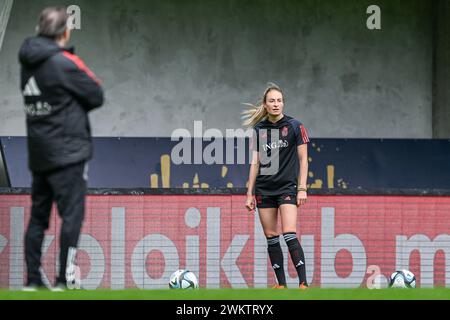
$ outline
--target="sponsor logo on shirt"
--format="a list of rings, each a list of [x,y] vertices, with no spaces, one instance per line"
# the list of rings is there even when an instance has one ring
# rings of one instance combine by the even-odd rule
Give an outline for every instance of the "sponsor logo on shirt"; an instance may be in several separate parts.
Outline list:
[[[268,150],[272,150],[286,148],[289,146],[289,142],[286,140],[280,140],[275,142],[274,142],[263,145],[263,149],[266,153]]]
[[[32,117],[37,116],[45,116],[50,114],[52,110],[52,106],[46,102],[41,100],[42,98],[42,94],[40,90],[34,77],[31,77],[25,86],[23,93],[23,97],[33,100],[37,101],[27,102],[25,104],[25,111],[27,115]]]
[[[24,108],[27,115],[32,117],[37,116],[45,116],[50,114],[52,110],[52,107],[46,102],[38,101],[38,102],[26,104]]]

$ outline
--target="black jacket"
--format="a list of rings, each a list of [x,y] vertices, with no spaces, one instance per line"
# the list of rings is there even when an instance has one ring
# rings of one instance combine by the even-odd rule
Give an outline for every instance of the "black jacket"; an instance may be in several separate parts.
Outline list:
[[[73,54],[73,49],[60,48],[53,40],[43,37],[33,37],[26,39],[19,52],[19,58],[21,65],[21,89],[24,97],[25,109],[27,117],[28,152],[29,168],[34,172],[44,172],[88,160],[92,157],[92,143],[88,112],[102,105],[104,100],[103,93],[100,82],[78,57]]]

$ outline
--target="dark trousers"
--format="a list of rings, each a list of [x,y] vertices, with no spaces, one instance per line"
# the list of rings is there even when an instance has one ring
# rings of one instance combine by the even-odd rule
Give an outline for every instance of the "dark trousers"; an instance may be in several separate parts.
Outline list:
[[[66,272],[67,260],[69,248],[77,248],[79,237],[84,217],[85,205],[85,197],[87,186],[85,174],[85,162],[68,166],[54,171],[42,173],[33,173],[32,192],[32,204],[31,217],[25,237],[25,253],[28,275],[28,284],[33,283],[42,283],[40,271],[41,264],[42,246],[45,230],[48,230],[51,210],[53,201],[56,202],[59,215],[62,219],[60,242],[60,269],[56,281],[66,283]]]

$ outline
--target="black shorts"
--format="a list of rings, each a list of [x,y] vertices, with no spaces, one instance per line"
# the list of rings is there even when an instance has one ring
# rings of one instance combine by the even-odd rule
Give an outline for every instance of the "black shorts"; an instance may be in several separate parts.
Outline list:
[[[288,204],[297,205],[297,195],[291,194],[286,194],[288,195],[284,195],[266,196],[258,195],[254,198],[256,198],[256,206],[259,208],[278,208],[282,205]]]

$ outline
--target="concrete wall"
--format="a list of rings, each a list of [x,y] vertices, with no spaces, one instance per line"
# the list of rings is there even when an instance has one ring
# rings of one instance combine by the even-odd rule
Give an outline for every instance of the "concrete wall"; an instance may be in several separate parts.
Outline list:
[[[241,102],[257,102],[268,81],[276,82],[285,89],[287,113],[304,121],[312,137],[357,138],[432,138],[432,122],[432,4],[426,0],[379,0],[375,1],[333,0],[281,0],[277,2],[265,0],[228,1],[180,0],[148,1],[103,0],[99,1],[76,0],[59,2],[80,5],[82,12],[82,30],[74,32],[72,43],[78,48],[78,53],[103,81],[107,94],[107,103],[104,108],[92,114],[94,134],[98,136],[169,136],[175,128],[193,128],[193,120],[203,120],[206,128],[240,128]],[[38,13],[44,7],[55,2],[15,0],[0,56],[0,135],[25,135],[24,116],[18,86],[19,82],[18,49],[24,38],[33,33]],[[373,31],[366,29],[367,7],[376,2],[382,9],[382,30]]]
[[[446,0],[436,1],[435,10],[435,35],[434,68],[434,83],[433,118],[433,138],[450,138],[450,1]]]

